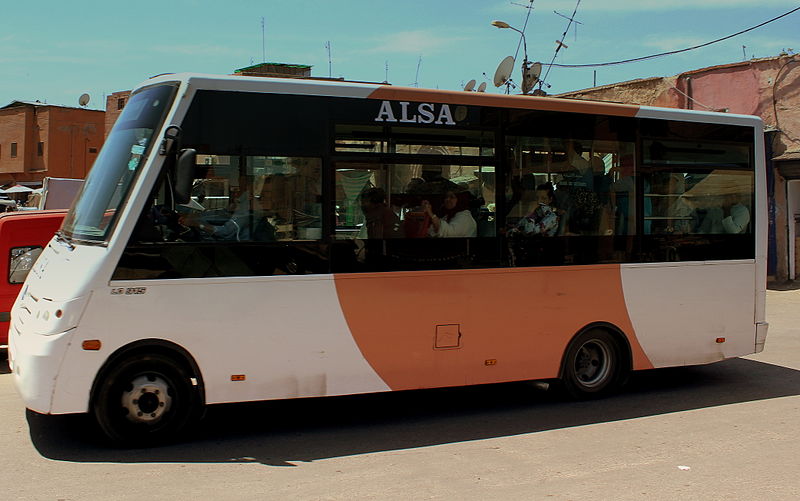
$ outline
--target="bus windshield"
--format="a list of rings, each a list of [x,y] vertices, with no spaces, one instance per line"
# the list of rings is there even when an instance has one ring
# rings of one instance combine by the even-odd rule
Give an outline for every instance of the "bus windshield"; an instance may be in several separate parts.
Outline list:
[[[131,96],[103,147],[95,163],[62,226],[62,234],[72,239],[91,242],[105,242],[110,234],[119,209],[126,197],[135,177],[152,146],[154,132],[160,128],[166,112],[174,96],[176,85],[160,85],[140,90]]]

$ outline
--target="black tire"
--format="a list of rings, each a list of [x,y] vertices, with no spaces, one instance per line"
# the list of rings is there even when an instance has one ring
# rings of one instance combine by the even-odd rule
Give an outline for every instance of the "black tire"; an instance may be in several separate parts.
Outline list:
[[[116,362],[100,377],[93,398],[92,412],[99,427],[113,444],[125,447],[154,445],[176,439],[199,414],[200,402],[198,389],[192,382],[193,375],[184,365],[163,354],[152,353],[131,356]]]
[[[616,338],[606,330],[596,328],[587,330],[573,339],[566,351],[561,373],[561,383],[563,387],[572,397],[580,399],[595,398],[606,395],[617,389],[625,376],[626,371],[622,349]]]

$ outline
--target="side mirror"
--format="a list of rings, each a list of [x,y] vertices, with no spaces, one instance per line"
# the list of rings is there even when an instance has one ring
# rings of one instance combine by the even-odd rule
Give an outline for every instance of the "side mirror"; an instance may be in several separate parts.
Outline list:
[[[196,164],[196,158],[197,154],[195,149],[185,149],[180,152],[177,161],[175,171],[174,202],[177,204],[184,204],[189,203],[191,196],[191,192]]]

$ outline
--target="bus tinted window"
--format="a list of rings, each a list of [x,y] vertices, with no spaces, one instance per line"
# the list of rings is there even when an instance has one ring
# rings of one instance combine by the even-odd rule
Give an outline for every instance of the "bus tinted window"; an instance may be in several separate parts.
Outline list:
[[[325,273],[596,264],[750,258],[754,251],[752,130],[746,127],[534,110],[506,110],[473,106],[452,108],[452,119],[439,124],[400,119],[404,103],[317,97],[199,91],[183,122],[183,146],[198,150],[198,168],[191,207],[179,207],[172,219],[155,216],[157,236],[138,232],[133,242],[163,242],[167,250],[180,243],[202,257],[190,266],[175,267],[174,249],[159,253],[166,263],[153,268],[181,276],[263,275],[303,272]],[[149,210],[169,205],[168,187],[161,187]],[[276,248],[265,254],[250,247]],[[387,119],[375,121],[380,109]],[[389,121],[389,108],[398,116]]]
[[[245,276],[297,273],[301,265],[295,252],[308,256],[315,256],[314,252],[305,252],[304,244],[313,248],[321,238],[321,162],[319,158],[220,155],[198,154],[198,165],[190,203],[178,205],[172,203],[168,185],[161,186],[145,208],[133,239],[134,244],[122,259],[114,278],[178,278],[239,275]],[[327,271],[326,261],[310,257],[302,268]],[[135,250],[137,245],[149,249],[147,253]]]
[[[507,197],[509,201],[508,224],[524,233],[539,234],[547,236],[606,236],[635,234],[635,185],[634,170],[635,148],[633,143],[610,141],[581,140],[566,138],[516,137],[507,137],[511,169],[508,174]],[[556,215],[543,232],[538,220],[531,226],[536,210],[541,205],[545,205]],[[541,199],[541,190],[553,191],[546,197]],[[523,231],[526,226],[534,229]]]

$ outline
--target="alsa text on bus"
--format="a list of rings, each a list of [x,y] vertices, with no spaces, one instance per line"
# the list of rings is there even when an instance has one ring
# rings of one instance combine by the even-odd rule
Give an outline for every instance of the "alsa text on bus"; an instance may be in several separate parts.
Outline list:
[[[438,110],[436,103],[421,103],[416,106],[416,110],[410,109],[410,102],[401,102],[395,103],[394,109],[392,102],[383,100],[381,104],[378,114],[374,121],[383,122],[418,123],[427,124],[433,123],[438,124],[455,125],[449,105],[445,104],[440,104]],[[397,117],[396,111],[399,111],[399,121]]]

